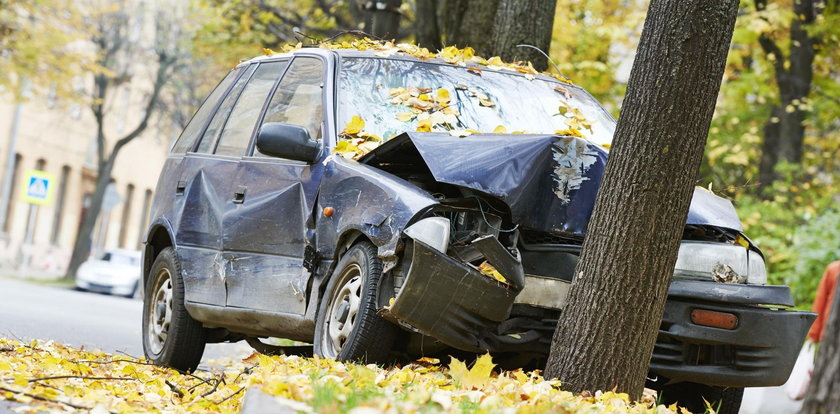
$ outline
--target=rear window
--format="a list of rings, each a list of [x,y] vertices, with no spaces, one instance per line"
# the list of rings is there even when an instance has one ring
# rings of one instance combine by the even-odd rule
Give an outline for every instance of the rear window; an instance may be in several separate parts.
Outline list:
[[[207,119],[212,113],[217,104],[235,78],[239,70],[234,69],[219,83],[199,108],[193,117],[187,125],[178,139],[173,146],[171,153],[183,153],[191,149],[196,139],[206,123]]]

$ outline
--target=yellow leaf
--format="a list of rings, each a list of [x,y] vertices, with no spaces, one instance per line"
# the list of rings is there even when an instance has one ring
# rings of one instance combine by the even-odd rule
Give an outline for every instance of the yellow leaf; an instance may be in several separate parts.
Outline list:
[[[23,387],[27,387],[29,383],[27,377],[23,374],[15,374],[14,377],[14,382],[13,382],[16,386]]]
[[[448,90],[444,88],[440,88],[437,90],[437,94],[436,98],[437,102],[444,104],[448,103],[450,100],[450,95]]]
[[[5,361],[0,360],[0,372],[7,372],[12,370],[11,364]]]
[[[342,134],[353,135],[357,134],[363,130],[365,126],[365,121],[359,116],[355,115],[351,117],[351,121],[347,123],[341,133]]]
[[[496,280],[500,282],[506,283],[506,278],[493,266],[487,261],[485,261],[479,265],[478,268],[481,272],[487,275],[492,277]]]
[[[400,112],[402,113],[397,113],[395,116],[396,119],[402,122],[408,122],[412,119],[414,118],[414,114],[409,112]]]
[[[555,133],[557,135],[571,136],[578,137],[582,137],[582,135],[577,129],[573,128],[567,128],[569,129],[561,130],[556,130]]]
[[[345,140],[342,140],[337,143],[335,149],[334,147],[333,153],[337,153],[341,154],[346,153],[353,153],[361,151],[358,147]]]
[[[508,131],[506,127],[502,125],[500,125],[494,128],[493,133],[500,134],[506,134]]]
[[[462,362],[452,357],[449,366],[450,370],[450,374],[455,383],[462,389],[471,389],[481,387],[489,382],[493,367],[496,365],[492,363],[492,359],[489,353],[479,357],[471,369],[467,369],[466,365]]]
[[[419,120],[416,130],[418,132],[430,132],[431,130],[432,124],[431,120],[427,119],[423,120]]]

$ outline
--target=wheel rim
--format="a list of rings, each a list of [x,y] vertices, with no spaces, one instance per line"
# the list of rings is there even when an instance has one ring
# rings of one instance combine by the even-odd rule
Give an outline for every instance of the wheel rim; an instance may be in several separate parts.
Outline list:
[[[335,292],[331,299],[325,320],[326,325],[321,339],[322,345],[322,356],[335,359],[346,344],[355,327],[362,300],[362,271],[358,264],[350,264],[340,276],[340,287]]]
[[[150,305],[148,309],[147,328],[147,334],[149,346],[154,354],[159,354],[163,348],[167,338],[171,323],[173,290],[171,275],[168,269],[161,269],[155,278],[156,282],[155,288],[150,299]]]

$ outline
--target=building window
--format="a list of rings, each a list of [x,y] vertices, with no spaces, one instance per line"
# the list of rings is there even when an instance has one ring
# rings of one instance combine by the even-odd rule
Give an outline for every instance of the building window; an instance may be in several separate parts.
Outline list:
[[[16,195],[19,191],[20,168],[22,161],[22,157],[19,153],[15,155],[11,184],[7,210],[3,229],[4,233],[10,233],[14,214],[14,206],[17,198]]]
[[[131,213],[131,209],[134,190],[134,184],[128,184],[127,186],[125,200],[123,207],[120,227],[119,244],[120,248],[126,248],[127,237],[128,233],[128,226],[129,220]]]
[[[59,240],[64,211],[63,210],[67,191],[67,187],[71,170],[70,166],[65,165],[62,169],[58,192],[56,199],[56,203],[50,240],[52,244],[57,245],[59,244]]]
[[[142,247],[143,240],[144,240],[147,229],[150,212],[152,197],[152,190],[149,189],[145,190],[143,205],[141,213],[140,222],[140,228],[138,234],[137,244],[137,248],[139,251]]]

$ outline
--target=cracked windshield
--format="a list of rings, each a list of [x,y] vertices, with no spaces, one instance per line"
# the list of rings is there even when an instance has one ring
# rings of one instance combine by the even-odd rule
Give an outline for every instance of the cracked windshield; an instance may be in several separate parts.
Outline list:
[[[575,86],[560,82],[536,79],[532,76],[432,63],[380,58],[343,58],[340,79],[339,125],[343,126],[336,152],[358,158],[389,139],[408,131],[433,132],[447,132],[457,137],[480,133],[551,134],[578,136],[609,148],[616,122],[590,95]]]

